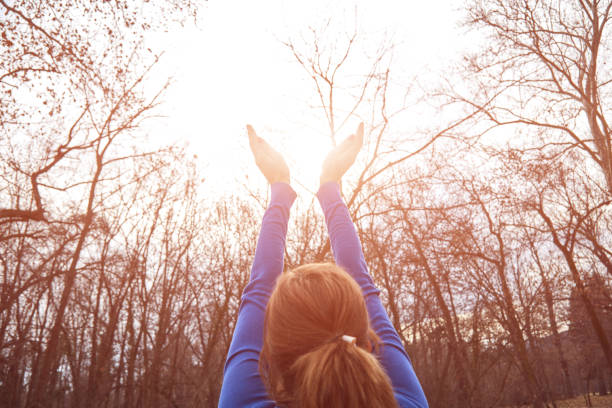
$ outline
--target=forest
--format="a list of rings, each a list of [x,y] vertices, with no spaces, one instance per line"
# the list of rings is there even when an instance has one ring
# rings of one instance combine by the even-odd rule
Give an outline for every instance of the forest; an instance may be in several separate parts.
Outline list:
[[[358,27],[341,28],[343,35],[329,35],[332,19],[304,29],[302,36],[281,39],[288,57],[310,85],[313,97],[312,113],[323,123],[330,146],[342,139],[345,124],[356,118],[365,122],[365,147],[341,186],[371,272],[393,324],[400,335],[432,408],[495,407],[558,407],[558,401],[579,396],[591,407],[591,396],[612,394],[612,131],[611,0],[464,0],[461,4],[464,29],[484,37],[433,86],[406,86],[394,80],[394,44],[382,41],[367,54],[359,52],[363,36]],[[218,401],[226,355],[255,250],[261,218],[270,197],[262,180],[232,191],[205,195],[210,172],[186,146],[150,141],[146,125],[162,117],[171,80],[150,84],[164,50],[149,47],[148,31],[179,30],[206,11],[207,3],[194,0],[90,1],[0,0],[0,407],[215,407]],[[333,260],[323,218],[313,196],[292,207],[284,268]],[[355,59],[360,61],[358,76],[345,68]]]

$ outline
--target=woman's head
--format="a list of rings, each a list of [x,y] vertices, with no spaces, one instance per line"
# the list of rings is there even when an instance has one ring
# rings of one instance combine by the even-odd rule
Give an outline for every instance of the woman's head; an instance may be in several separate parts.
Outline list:
[[[282,275],[279,279],[269,301],[266,311],[263,349],[261,355],[260,370],[271,395],[279,404],[304,408],[326,406],[343,407],[382,407],[397,406],[393,394],[389,379],[375,357],[369,351],[379,341],[370,327],[366,306],[359,286],[346,272],[333,264],[307,264]],[[343,340],[343,335],[356,337],[356,344]]]

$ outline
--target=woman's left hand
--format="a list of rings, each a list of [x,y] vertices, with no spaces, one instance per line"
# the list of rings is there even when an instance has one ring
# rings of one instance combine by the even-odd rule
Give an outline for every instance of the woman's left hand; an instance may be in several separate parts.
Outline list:
[[[289,184],[290,180],[290,174],[289,169],[282,155],[271,147],[266,141],[257,135],[251,125],[247,125],[247,129],[249,140],[249,144],[257,165],[270,184],[278,182],[283,182]]]

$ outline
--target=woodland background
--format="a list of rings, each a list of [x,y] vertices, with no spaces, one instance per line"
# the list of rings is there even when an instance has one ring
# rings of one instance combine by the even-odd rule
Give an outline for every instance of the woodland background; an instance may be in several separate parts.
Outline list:
[[[467,0],[463,6],[465,28],[487,38],[431,88],[425,80],[407,88],[393,81],[393,43],[381,42],[369,55],[360,75],[343,75],[362,38],[357,28],[340,36],[325,35],[331,20],[305,30],[302,37],[283,40],[293,62],[303,68],[318,102],[311,109],[327,123],[331,144],[346,121],[356,117],[366,122],[366,147],[341,187],[363,244],[366,258],[392,321],[402,337],[432,407],[556,406],[555,401],[586,393],[612,393],[612,188],[610,22],[612,1],[580,0]],[[202,195],[206,174],[184,147],[150,142],[144,125],[162,114],[164,93],[170,82],[144,86],[162,54],[144,41],[148,30],[177,30],[206,9],[203,3],[176,0],[135,2],[0,0],[0,407],[214,407],[221,387],[223,365],[256,243],[259,224],[268,199],[265,187],[246,184],[234,193]],[[314,199],[294,206],[286,249],[286,267],[332,259],[322,217]],[[407,112],[414,116],[412,127],[397,126],[396,118]],[[420,126],[419,117],[438,117],[437,126]]]

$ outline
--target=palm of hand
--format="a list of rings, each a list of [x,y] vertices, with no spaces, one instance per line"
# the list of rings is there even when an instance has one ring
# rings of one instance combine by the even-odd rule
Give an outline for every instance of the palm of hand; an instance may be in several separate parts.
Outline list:
[[[247,125],[247,129],[249,140],[249,144],[257,165],[270,184],[281,182],[289,183],[290,179],[290,174],[289,169],[282,155],[271,147],[266,141],[257,135],[251,125]]]
[[[323,163],[320,179],[320,183],[322,184],[329,181],[339,182],[341,178],[354,162],[363,144],[363,134],[364,132],[363,123],[361,123],[358,128],[356,133],[350,136],[329,152]]]

